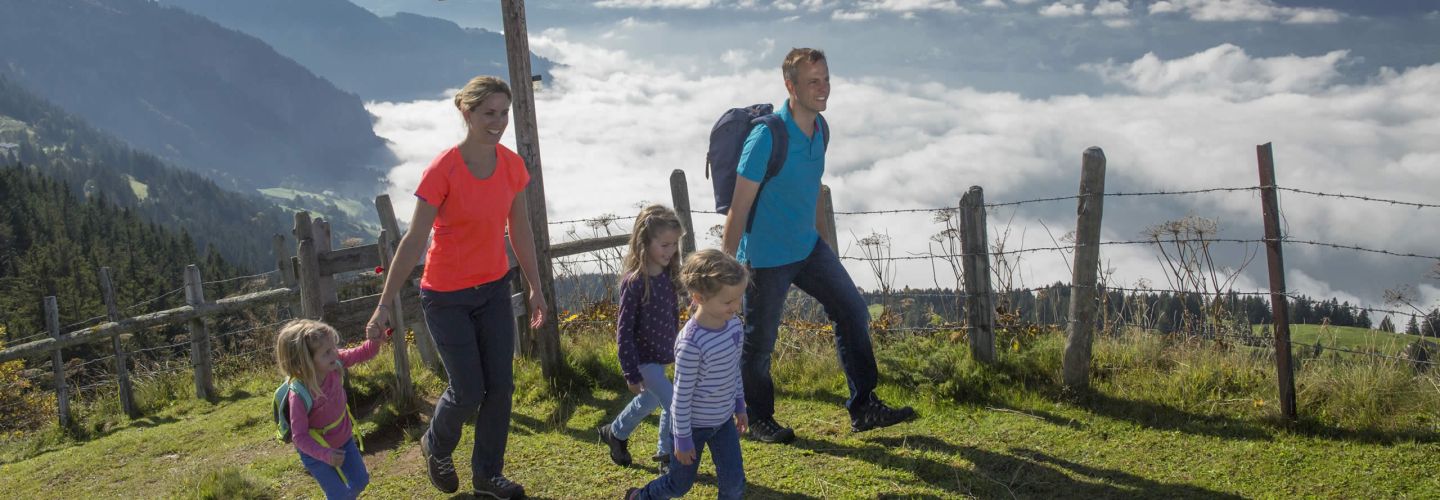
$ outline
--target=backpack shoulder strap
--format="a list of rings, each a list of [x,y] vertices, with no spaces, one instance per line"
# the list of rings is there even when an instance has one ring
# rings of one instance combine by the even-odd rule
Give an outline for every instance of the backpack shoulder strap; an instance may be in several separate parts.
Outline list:
[[[769,130],[771,138],[771,153],[767,163],[767,168],[764,180],[772,178],[778,174],[783,166],[788,152],[788,131],[784,122],[778,114],[771,113],[756,118],[752,126],[756,123],[763,125]]]
[[[828,153],[828,144],[830,141],[830,130],[828,126],[828,122],[824,119],[823,115],[817,113],[817,119],[818,127],[822,135],[822,141],[825,149]]]
[[[292,379],[289,379],[288,383],[290,390],[300,396],[305,407],[305,411],[308,412],[313,408],[313,398],[304,384]]]

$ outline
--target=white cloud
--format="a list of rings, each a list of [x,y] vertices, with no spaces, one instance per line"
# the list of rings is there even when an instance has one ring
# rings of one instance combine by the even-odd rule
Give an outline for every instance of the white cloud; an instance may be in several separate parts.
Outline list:
[[[1003,0],[984,0],[981,4],[982,7],[991,8],[1006,8],[1007,6]]]
[[[1298,7],[1289,7],[1278,5],[1272,0],[1163,0],[1150,5],[1149,9],[1150,15],[1180,12],[1187,12],[1193,20],[1202,21],[1276,21],[1301,24],[1335,23],[1340,21],[1342,14],[1338,11],[1326,8]]]
[[[1092,144],[1103,147],[1108,158],[1107,191],[1175,190],[1254,185],[1256,143],[1273,142],[1280,184],[1296,188],[1407,200],[1430,200],[1440,173],[1440,64],[1383,72],[1363,84],[1339,85],[1333,76],[1344,63],[1344,53],[1255,59],[1237,47],[1222,46],[1170,61],[1149,55],[1129,63],[1110,62],[1093,67],[1127,90],[1124,94],[1040,98],[896,79],[846,77],[845,67],[832,67],[834,91],[826,115],[834,132],[825,174],[839,212],[954,206],[967,186],[982,185],[990,202],[1073,195],[1081,152]],[[559,63],[552,83],[535,97],[550,219],[565,220],[612,213],[628,217],[641,201],[670,202],[668,175],[674,168],[686,171],[693,208],[708,210],[712,189],[703,176],[703,157],[710,126],[724,108],[784,100],[779,70],[760,63],[719,75],[654,63],[631,53],[601,49],[566,39],[564,32],[551,30],[532,38],[532,50]],[[1427,254],[1440,247],[1440,233],[1413,229],[1434,226],[1434,212],[1286,193],[1280,198],[1288,229],[1293,237]],[[370,104],[380,134],[404,162],[390,173],[392,199],[404,219],[414,207],[412,193],[421,168],[464,134],[456,110],[444,100]],[[1144,227],[1190,213],[1219,219],[1222,237],[1258,239],[1259,202],[1252,191],[1187,196],[1106,198],[1104,240],[1134,240]],[[1424,277],[1434,263],[1288,244],[1285,249],[1294,291],[1316,296],[1363,288],[1388,276]],[[991,209],[990,236],[997,241],[1009,225],[1008,249],[1049,247],[1075,224],[1073,200]],[[895,257],[923,252],[939,227],[925,214],[837,215],[842,254],[859,256],[851,235],[889,232]],[[1112,283],[1132,284],[1143,277],[1164,284],[1155,253],[1145,246],[1106,246],[1101,261],[1116,270]],[[1065,262],[1054,252],[1026,254],[1017,271],[1026,287],[1069,279]],[[950,285],[951,277],[936,275],[927,261],[897,262],[902,284],[917,286]],[[860,286],[875,286],[863,263],[845,261]],[[712,246],[705,232],[719,217],[696,214],[700,245]],[[1262,287],[1264,277],[1241,280],[1241,287]],[[555,226],[551,237],[563,241],[565,227]],[[1263,255],[1249,272],[1264,272]],[[512,132],[502,142],[514,145]]]
[[[1056,2],[1042,8],[1037,12],[1044,17],[1062,17],[1083,16],[1085,13],[1085,7],[1083,3],[1076,3]]]
[[[873,18],[874,16],[873,12],[863,11],[834,10],[832,13],[831,19],[838,21],[861,21]]]
[[[862,9],[876,11],[884,11],[902,13],[911,13],[921,11],[965,12],[965,10],[953,0],[861,0],[856,6]]]
[[[642,30],[652,30],[666,27],[666,23],[657,21],[646,21],[637,19],[633,17],[627,17],[617,22],[614,28],[601,34],[601,39],[621,39],[629,37],[630,33]]]
[[[1125,0],[1101,0],[1092,10],[1093,15],[1099,17],[1119,17],[1129,15],[1129,8]]]
[[[1132,26],[1135,24],[1133,20],[1128,18],[1108,18],[1103,21],[1104,25],[1111,28],[1127,28]]]
[[[616,8],[639,9],[653,8],[672,9],[704,9],[712,7],[717,3],[713,0],[597,0],[594,5],[601,8]]]
[[[1272,94],[1313,92],[1324,88],[1340,76],[1338,65],[1347,57],[1348,51],[1334,51],[1321,56],[1303,57],[1293,55],[1269,58],[1251,58],[1242,48],[1229,44],[1224,44],[1187,57],[1165,61],[1150,52],[1130,64],[1116,64],[1112,61],[1097,65],[1083,65],[1082,69],[1094,72],[1110,83],[1120,85],[1145,94],[1168,94],[1191,93],[1230,98],[1256,98]]]

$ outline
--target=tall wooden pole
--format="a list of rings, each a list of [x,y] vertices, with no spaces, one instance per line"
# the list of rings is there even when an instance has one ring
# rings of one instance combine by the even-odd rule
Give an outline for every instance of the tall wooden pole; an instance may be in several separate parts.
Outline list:
[[[680,169],[674,169],[670,177],[673,206],[683,227],[684,235],[681,241],[681,252],[677,257],[682,259],[686,256],[696,251],[696,231],[694,227],[688,195],[688,187],[684,171]]]
[[[1291,421],[1297,420],[1296,398],[1292,367],[1290,336],[1288,317],[1288,300],[1286,293],[1279,213],[1272,147],[1270,143],[1257,146],[1261,197],[1272,308],[1275,325],[1274,332],[1279,400],[1284,417]]]
[[[216,400],[217,392],[214,387],[209,332],[203,317],[198,317],[187,322],[191,343],[191,355],[197,399],[212,401]],[[203,291],[203,281],[198,267],[192,263],[186,267],[184,277],[186,301],[188,305],[194,307],[206,304]]]
[[[65,369],[61,349],[57,348],[52,351],[52,364],[54,375],[54,390],[56,391],[58,420],[60,428],[65,429],[71,428],[72,420],[70,410],[69,392],[65,375]],[[52,338],[59,340],[61,333],[59,322],[58,304],[56,296],[45,296],[43,303],[46,326]]]
[[[550,245],[548,217],[544,189],[544,180],[538,141],[538,130],[534,100],[524,0],[501,0],[511,91],[513,95],[512,112],[515,128],[517,152],[525,162],[531,177],[526,192],[529,214],[537,255],[541,292],[547,303],[545,314],[550,321],[532,333],[536,338],[537,352],[545,377],[552,380],[558,375],[563,358],[560,353],[556,298],[554,288],[552,264],[549,255]]]
[[[1094,320],[1096,316],[1099,255],[1099,244],[1104,196],[1105,167],[1106,161],[1103,151],[1097,147],[1090,147],[1083,153],[1081,179],[1077,208],[1075,265],[1073,269],[1069,313],[1069,322],[1062,365],[1062,379],[1066,388],[1079,389],[1088,387],[1088,370],[1092,357],[1092,343]]]

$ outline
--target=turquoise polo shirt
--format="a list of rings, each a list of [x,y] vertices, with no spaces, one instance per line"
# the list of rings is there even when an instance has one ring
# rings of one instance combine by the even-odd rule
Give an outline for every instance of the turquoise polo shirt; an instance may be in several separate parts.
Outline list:
[[[814,137],[808,137],[796,126],[787,100],[777,111],[788,131],[789,139],[786,160],[778,175],[765,182],[751,209],[756,212],[752,229],[741,237],[737,258],[756,268],[776,267],[800,261],[809,256],[819,237],[815,224],[817,203],[824,167],[825,143],[819,126],[814,127]],[[756,126],[747,138],[739,161],[738,174],[758,183],[763,182],[772,148],[772,137],[768,127]]]

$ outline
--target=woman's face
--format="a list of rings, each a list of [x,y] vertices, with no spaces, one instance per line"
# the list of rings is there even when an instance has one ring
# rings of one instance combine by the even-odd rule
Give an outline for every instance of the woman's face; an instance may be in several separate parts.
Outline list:
[[[466,122],[470,130],[470,135],[478,138],[486,144],[498,144],[509,124],[510,98],[504,94],[496,93],[486,97],[465,114]]]

